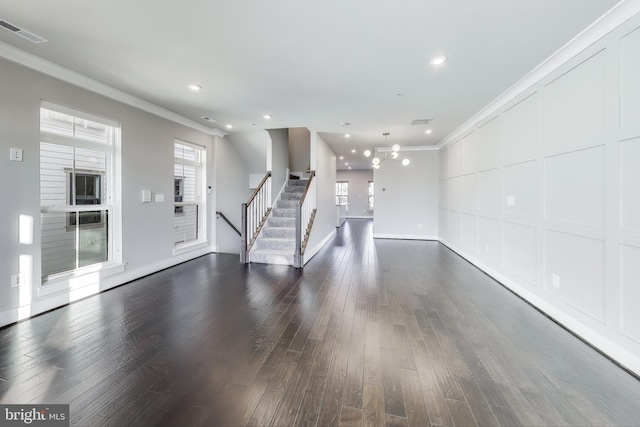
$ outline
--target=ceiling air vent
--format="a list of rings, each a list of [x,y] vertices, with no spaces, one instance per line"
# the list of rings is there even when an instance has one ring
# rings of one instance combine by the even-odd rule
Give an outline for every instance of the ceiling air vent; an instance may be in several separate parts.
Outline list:
[[[425,119],[414,119],[411,123],[411,125],[426,125],[430,124],[433,119],[432,118],[429,118]]]
[[[47,40],[30,32],[16,26],[4,20],[0,19],[0,26],[34,43],[38,44],[42,43],[47,42]]]

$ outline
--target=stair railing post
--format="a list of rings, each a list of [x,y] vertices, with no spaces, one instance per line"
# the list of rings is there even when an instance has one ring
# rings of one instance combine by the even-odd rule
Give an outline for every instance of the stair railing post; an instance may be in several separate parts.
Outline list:
[[[240,262],[244,264],[248,264],[247,255],[247,204],[242,202],[241,209],[241,233],[240,240],[241,238],[240,258]]]
[[[301,236],[302,228],[302,223],[301,206],[299,202],[295,207],[295,241],[294,264],[294,268],[301,268],[302,266],[301,242],[302,242]]]

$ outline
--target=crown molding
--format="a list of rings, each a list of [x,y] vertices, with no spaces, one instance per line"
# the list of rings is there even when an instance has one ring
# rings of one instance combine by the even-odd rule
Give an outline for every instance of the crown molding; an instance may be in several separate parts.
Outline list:
[[[402,146],[401,144],[400,152],[419,151],[435,151],[439,149],[439,147],[435,145],[429,146]],[[378,152],[389,152],[393,151],[391,147],[377,147],[374,149]]]
[[[582,31],[512,86],[467,120],[460,126],[440,141],[437,145],[438,149],[442,148],[473,130],[474,126],[494,114],[516,97],[532,87],[561,66],[618,27],[635,15],[640,13],[640,0],[622,0],[611,9]]]
[[[220,130],[210,128],[166,109],[125,92],[114,88],[91,78],[71,70],[53,62],[17,48],[0,40],[0,57],[9,61],[42,73],[68,83],[125,104],[159,117],[214,136],[223,137],[228,134]]]

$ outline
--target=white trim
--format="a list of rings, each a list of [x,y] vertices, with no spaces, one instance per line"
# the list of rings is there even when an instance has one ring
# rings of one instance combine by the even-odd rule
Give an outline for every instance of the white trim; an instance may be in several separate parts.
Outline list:
[[[595,331],[553,305],[512,280],[451,244],[444,239],[440,238],[439,241],[460,256],[487,274],[499,283],[525,300],[554,320],[604,353],[623,366],[636,374],[640,375],[640,357],[632,353],[626,349]]]
[[[177,256],[190,253],[194,251],[200,250],[204,248],[209,248],[209,243],[206,241],[199,241],[195,240],[197,241],[192,241],[184,244],[180,244],[176,246],[173,250],[173,256]]]
[[[623,0],[615,6],[568,42],[512,86],[471,117],[437,144],[435,148],[439,149],[457,140],[473,129],[475,125],[495,114],[503,107],[557,69],[632,17],[640,12],[640,0]]]
[[[306,251],[303,257],[303,266],[311,260],[322,248],[327,242],[337,234],[337,228],[333,228],[331,232],[317,245],[313,249]]]
[[[346,219],[373,219],[373,216],[348,216],[347,214]]]
[[[386,234],[374,233],[372,238],[387,239],[410,240],[439,240],[438,236],[420,235],[396,234]]]
[[[95,285],[96,277],[99,283],[106,278],[115,274],[120,273],[125,271],[125,264],[108,263],[95,266],[91,266],[71,272],[55,275],[46,282],[35,289],[38,297],[51,295],[62,292],[69,292],[76,291],[86,286]]]
[[[224,137],[228,133],[208,127],[161,107],[93,79],[37,56],[0,41],[0,57],[15,63],[90,91],[149,113],[159,117],[214,136]]]
[[[438,146],[434,145],[430,146],[402,146],[401,144],[400,148],[401,146],[399,153],[411,151],[430,151],[439,150]],[[374,149],[378,152],[393,152],[392,147],[377,147]]]

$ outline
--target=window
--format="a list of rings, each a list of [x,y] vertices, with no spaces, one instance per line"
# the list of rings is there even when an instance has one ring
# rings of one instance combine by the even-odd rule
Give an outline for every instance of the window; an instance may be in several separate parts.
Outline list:
[[[176,247],[203,239],[204,235],[201,219],[205,218],[204,206],[202,199],[204,184],[204,172],[205,149],[200,147],[177,139],[174,143],[174,243]]]
[[[349,183],[346,181],[340,181],[336,183],[336,205],[341,206],[346,206],[348,202],[348,189]]]
[[[368,209],[373,212],[374,206],[374,182],[372,181],[368,181]]]
[[[71,272],[90,266],[113,261],[113,223],[114,214],[113,191],[114,149],[119,132],[117,123],[43,101],[40,111],[40,186],[42,253],[41,260],[42,282],[47,282],[52,276]]]

